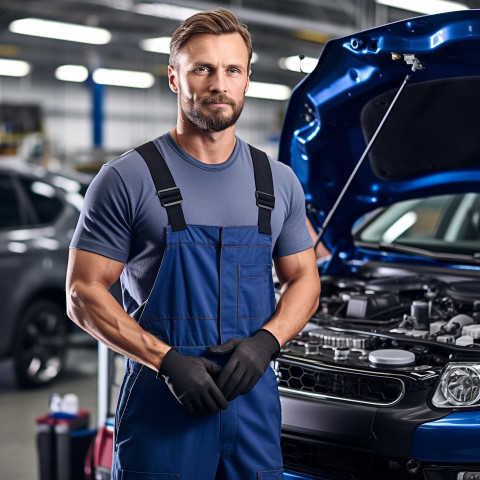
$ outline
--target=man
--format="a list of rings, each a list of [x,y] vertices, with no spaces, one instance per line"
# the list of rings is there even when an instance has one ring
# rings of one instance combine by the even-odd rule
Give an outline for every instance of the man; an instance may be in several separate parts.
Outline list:
[[[301,330],[318,305],[319,282],[312,242],[305,224],[304,199],[300,184],[287,166],[270,160],[235,136],[235,124],[242,110],[250,76],[251,40],[248,31],[229,11],[223,9],[196,14],[185,21],[172,36],[168,85],[179,96],[177,125],[169,133],[110,162],[102,168],[89,189],[72,245],[67,278],[68,316],[97,339],[126,356],[126,371],[119,395],[116,417],[112,478],[127,480],[180,478],[190,480],[283,478],[280,445],[280,408],[275,376],[269,364],[284,344]],[[272,254],[284,292],[276,307],[271,274]],[[109,294],[108,288],[121,276],[125,312]]]

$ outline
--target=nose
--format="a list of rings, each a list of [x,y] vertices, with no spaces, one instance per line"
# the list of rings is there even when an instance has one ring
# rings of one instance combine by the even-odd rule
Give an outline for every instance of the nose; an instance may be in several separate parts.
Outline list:
[[[227,90],[225,78],[223,72],[215,72],[211,77],[210,91],[211,93],[215,93],[220,92],[225,93]]]

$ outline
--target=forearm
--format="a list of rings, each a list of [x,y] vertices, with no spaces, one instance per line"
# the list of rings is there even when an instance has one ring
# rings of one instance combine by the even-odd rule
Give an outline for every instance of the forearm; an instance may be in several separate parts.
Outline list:
[[[320,290],[320,283],[318,275],[316,272],[312,274],[306,274],[294,279],[283,285],[283,292],[274,314],[271,318],[262,328],[269,330],[277,339],[281,346],[294,337],[300,332],[316,311],[318,307]]]
[[[157,371],[166,353],[170,347],[140,327],[123,309],[109,292],[104,285],[96,283],[89,284],[77,281],[68,285],[67,294],[67,312],[70,318],[80,327],[113,350],[124,355]]]

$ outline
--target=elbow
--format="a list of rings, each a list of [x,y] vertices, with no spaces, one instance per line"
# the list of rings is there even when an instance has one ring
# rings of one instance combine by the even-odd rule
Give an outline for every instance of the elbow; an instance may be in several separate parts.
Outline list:
[[[81,292],[80,288],[76,284],[67,285],[66,292],[66,312],[68,317],[77,325],[81,328],[85,330],[86,328],[85,304],[84,297]]]

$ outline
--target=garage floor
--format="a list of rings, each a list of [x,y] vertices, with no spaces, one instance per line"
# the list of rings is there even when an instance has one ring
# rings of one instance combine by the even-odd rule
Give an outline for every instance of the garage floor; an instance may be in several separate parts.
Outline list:
[[[97,352],[95,347],[89,348],[80,348],[70,351],[67,362],[67,367],[59,380],[51,386],[35,390],[18,390],[0,378],[0,478],[4,479],[27,480],[38,480],[35,419],[48,411],[48,404],[50,393],[57,392],[62,395],[73,392],[79,396],[80,407],[90,410],[91,414],[90,426],[94,429],[97,425]]]

